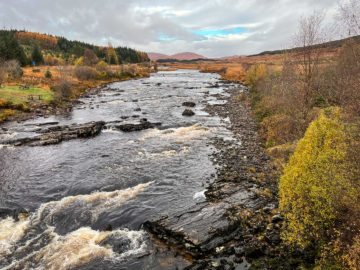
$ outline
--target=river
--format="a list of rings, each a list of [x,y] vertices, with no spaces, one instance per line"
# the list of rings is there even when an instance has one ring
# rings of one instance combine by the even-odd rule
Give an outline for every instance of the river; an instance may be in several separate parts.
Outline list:
[[[211,160],[211,155],[215,150],[210,143],[213,138],[220,137],[226,140],[234,140],[226,127],[228,119],[210,115],[203,109],[208,105],[222,103],[216,97],[228,95],[225,90],[239,86],[221,81],[219,75],[190,70],[153,73],[150,78],[111,83],[109,89],[98,94],[86,97],[67,114],[35,119],[19,123],[10,121],[0,129],[0,269],[180,269],[188,264],[187,260],[153,241],[148,233],[142,229],[142,224],[151,217],[159,218],[192,206],[205,200],[204,189],[215,179],[216,167]],[[99,135],[91,138],[71,140],[54,145],[33,147],[5,145],[1,143],[11,139],[36,136],[41,129],[46,127],[86,123],[99,120],[107,122]],[[133,132],[123,132],[113,127],[112,123],[139,123],[140,118],[145,118],[150,122],[161,122],[161,127]],[[191,108],[196,114],[191,117],[181,115],[185,108],[182,103],[189,101],[196,103],[196,107]]]

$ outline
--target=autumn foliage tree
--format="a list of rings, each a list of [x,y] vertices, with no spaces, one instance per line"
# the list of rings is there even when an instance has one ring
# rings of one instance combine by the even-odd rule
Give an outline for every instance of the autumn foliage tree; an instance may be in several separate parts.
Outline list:
[[[119,64],[118,56],[117,55],[115,50],[110,42],[109,42],[108,46],[106,50],[106,59],[109,64]]]
[[[263,64],[254,64],[256,65],[252,65],[246,75],[246,82],[250,87],[250,88],[254,90],[259,82],[260,81],[265,79],[267,75],[267,69],[265,65]]]
[[[354,149],[359,150],[359,146],[353,136],[357,134],[352,127],[344,122],[339,108],[327,108],[317,119],[311,123],[304,136],[297,145],[296,151],[285,168],[279,184],[280,196],[280,207],[286,219],[286,227],[283,233],[283,238],[286,243],[307,247],[311,246],[320,251],[323,257],[329,256],[338,257],[339,263],[343,263],[342,259],[354,242],[354,236],[359,234],[360,224],[358,220],[360,205],[354,202],[359,202],[360,185],[359,180],[359,167],[357,155],[354,155]]]
[[[58,38],[50,35],[43,34],[32,32],[16,32],[15,35],[18,40],[22,43],[27,45],[31,45],[34,42],[41,45],[42,48],[47,49],[55,49],[57,45],[58,41]]]
[[[89,66],[93,66],[97,64],[99,60],[94,51],[89,49],[85,49],[83,57],[83,64]]]

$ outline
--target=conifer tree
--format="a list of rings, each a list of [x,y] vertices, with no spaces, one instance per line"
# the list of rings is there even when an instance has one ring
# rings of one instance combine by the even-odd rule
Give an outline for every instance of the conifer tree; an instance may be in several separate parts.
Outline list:
[[[38,45],[36,45],[33,50],[32,55],[32,59],[37,65],[42,64],[43,64],[44,60],[43,61],[43,57]]]

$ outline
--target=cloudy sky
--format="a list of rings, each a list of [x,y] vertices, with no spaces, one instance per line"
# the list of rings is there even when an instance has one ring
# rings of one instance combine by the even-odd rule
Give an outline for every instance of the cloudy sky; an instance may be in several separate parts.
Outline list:
[[[291,37],[296,29],[298,20],[301,16],[312,13],[315,9],[327,12],[325,22],[332,21],[337,9],[337,0],[195,0],[68,0],[0,0],[0,27],[5,28],[13,28],[65,36],[66,38],[79,40],[105,46],[109,40],[115,46],[128,46],[147,52],[157,52],[171,54],[187,51],[198,53],[208,57],[216,57],[257,53],[266,50],[287,48],[290,44]]]

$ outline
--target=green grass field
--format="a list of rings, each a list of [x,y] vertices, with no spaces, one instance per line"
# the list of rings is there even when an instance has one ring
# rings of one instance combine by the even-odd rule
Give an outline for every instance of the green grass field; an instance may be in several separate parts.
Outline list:
[[[41,99],[40,102],[47,103],[49,103],[53,98],[53,92],[40,88],[34,88],[30,87],[29,89],[21,89],[17,86],[6,86],[2,88],[0,88],[0,99],[3,99],[11,102],[15,104],[23,103],[29,101],[29,96],[32,95],[41,95]]]

